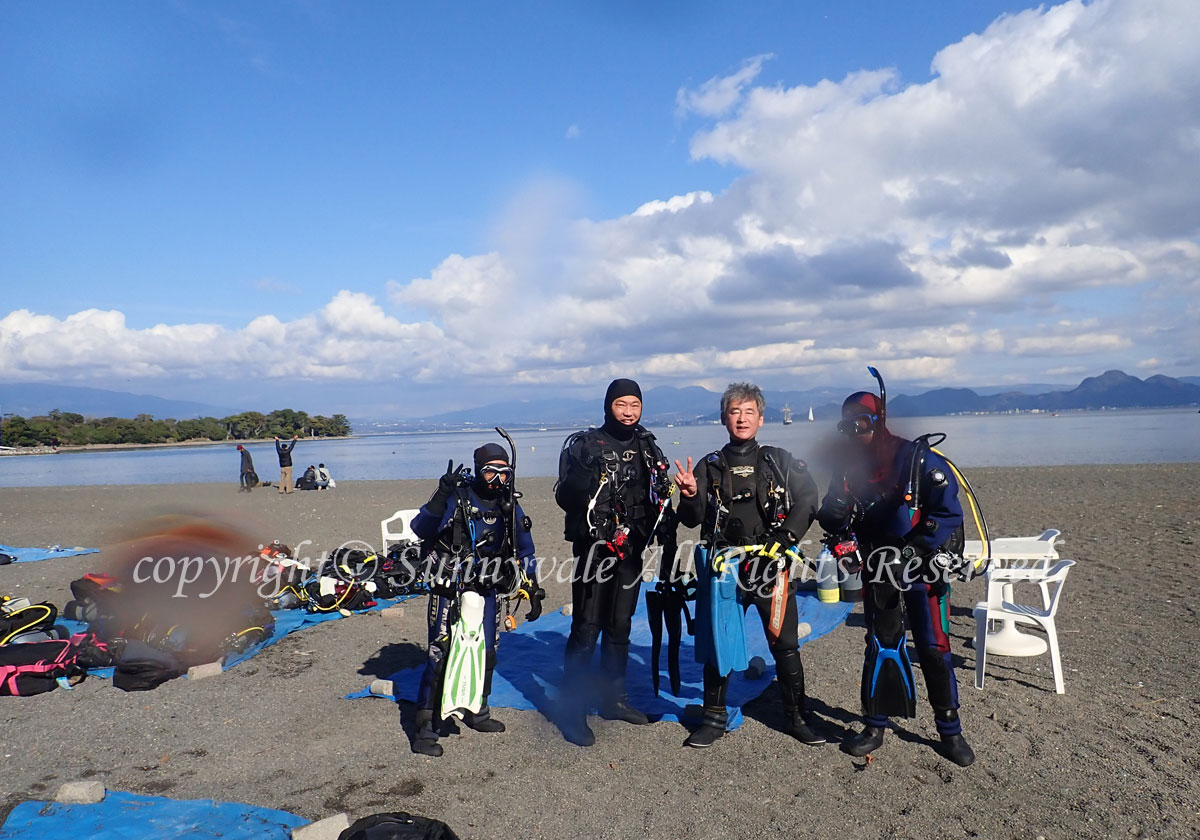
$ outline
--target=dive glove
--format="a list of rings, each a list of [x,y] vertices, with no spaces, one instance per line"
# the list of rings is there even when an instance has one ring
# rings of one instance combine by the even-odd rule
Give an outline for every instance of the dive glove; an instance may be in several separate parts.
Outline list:
[[[465,465],[461,464],[455,467],[452,459],[448,461],[446,472],[439,479],[437,488],[426,505],[429,513],[437,516],[444,515],[449,498],[453,495],[460,481],[465,476]]]
[[[538,585],[536,580],[521,572],[521,584],[518,590],[517,597],[529,602],[530,608],[525,620],[533,621],[540,617],[546,595],[546,591]]]

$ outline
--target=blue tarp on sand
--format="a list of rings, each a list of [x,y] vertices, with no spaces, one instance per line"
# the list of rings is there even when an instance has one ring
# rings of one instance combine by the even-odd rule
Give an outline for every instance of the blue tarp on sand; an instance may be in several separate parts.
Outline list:
[[[13,557],[15,562],[31,562],[60,557],[65,557],[96,553],[100,549],[83,547],[65,547],[57,546],[46,548],[37,548],[15,547],[0,544],[0,553],[7,554]]]
[[[489,701],[491,706],[540,711],[550,720],[555,720],[554,706],[557,687],[561,680],[563,651],[572,620],[558,611],[501,636],[499,656]],[[633,619],[627,688],[632,704],[655,720],[681,720],[688,705],[702,703],[702,666],[695,661],[692,638],[685,633],[680,650],[681,697],[672,697],[667,673],[666,633],[662,642],[660,696],[654,697],[650,674],[651,638],[643,596]],[[749,656],[761,656],[768,666],[761,677],[749,680],[743,673],[735,673],[726,695],[731,713],[728,727],[735,730],[742,722],[741,706],[759,696],[770,684],[776,673],[757,611],[751,608],[746,615],[746,636]],[[800,640],[801,645],[823,636],[844,622],[854,605],[847,603],[822,604],[814,592],[802,591],[797,594],[799,621],[809,625],[812,631]],[[423,666],[404,669],[391,676],[395,698],[415,700]],[[367,689],[347,696],[353,698],[372,696]]]
[[[83,837],[92,840],[217,840],[289,840],[293,828],[306,825],[311,821],[287,812],[235,803],[216,802],[211,800],[180,800],[110,791],[103,801],[97,804],[79,805],[29,801],[16,806],[0,830],[0,840],[76,840]]]

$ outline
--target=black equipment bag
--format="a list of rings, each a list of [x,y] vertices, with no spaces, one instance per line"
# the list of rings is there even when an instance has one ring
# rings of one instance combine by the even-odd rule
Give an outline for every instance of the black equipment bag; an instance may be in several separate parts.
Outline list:
[[[443,822],[403,812],[374,814],[357,820],[339,835],[338,840],[459,840],[458,835]]]

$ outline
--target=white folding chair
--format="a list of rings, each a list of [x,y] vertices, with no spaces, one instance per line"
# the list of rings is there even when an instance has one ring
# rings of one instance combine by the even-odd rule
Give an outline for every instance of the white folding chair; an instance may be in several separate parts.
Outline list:
[[[418,513],[419,509],[406,509],[398,511],[390,517],[381,521],[381,556],[386,556],[390,544],[402,542],[418,542],[419,538],[411,527],[411,523]],[[395,521],[400,523],[399,529],[394,531],[389,528]]]
[[[976,659],[976,688],[983,689],[988,639],[988,621],[994,619],[1010,619],[1038,625],[1046,631],[1056,691],[1060,694],[1065,693],[1055,619],[1067,573],[1076,561],[1062,558],[1049,568],[1001,568],[990,570],[989,575],[998,583],[1014,584],[1020,582],[1034,583],[1043,588],[1047,602],[1043,608],[1016,603],[1010,600],[1001,600],[998,604],[982,601],[976,604],[973,611],[976,625],[975,645]]]

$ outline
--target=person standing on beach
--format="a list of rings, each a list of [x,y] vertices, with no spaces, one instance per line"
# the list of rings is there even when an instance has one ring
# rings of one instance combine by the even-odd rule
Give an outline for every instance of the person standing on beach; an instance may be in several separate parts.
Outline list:
[[[776,667],[790,734],[806,745],[822,745],[827,739],[813,730],[815,719],[806,709],[805,681],[799,646],[797,602],[788,574],[791,562],[788,553],[808,529],[816,515],[818,490],[804,463],[778,447],[759,445],[755,436],[764,423],[765,401],[760,387],[747,383],[730,383],[721,398],[721,415],[729,435],[729,444],[705,457],[694,469],[691,456],[684,467],[677,459],[675,481],[681,493],[679,520],[686,527],[700,526],[708,562],[731,548],[740,559],[736,573],[740,602],[753,604],[759,614]],[[727,714],[725,699],[731,671],[718,669],[713,621],[700,621],[696,636],[697,659],[707,649],[704,664],[703,723],[685,740],[685,747],[708,748],[725,733]],[[735,619],[741,622],[742,606],[734,605]],[[701,639],[703,629],[710,637]]]
[[[435,757],[442,755],[436,719],[453,710],[440,708],[448,665],[459,667],[451,630],[458,620],[464,591],[476,592],[483,597],[482,638],[484,670],[482,677],[482,701],[477,712],[464,711],[461,718],[468,727],[484,733],[503,733],[505,725],[492,717],[488,702],[496,659],[496,650],[501,619],[497,596],[499,589],[528,598],[531,608],[528,620],[537,619],[545,593],[538,587],[535,549],[530,532],[531,524],[511,492],[514,477],[507,452],[500,445],[490,442],[473,451],[474,475],[450,462],[434,493],[411,523],[426,550],[424,561],[430,584],[427,659],[418,690],[416,720],[411,746],[412,752]],[[515,522],[517,535],[510,533]]]
[[[249,493],[254,486],[258,484],[258,478],[254,468],[250,452],[242,445],[238,443],[237,448],[241,455],[240,476],[240,487],[239,492],[245,492]]]
[[[292,438],[291,444],[282,442],[278,436],[274,437],[275,445],[281,470],[279,493],[289,493],[293,492],[292,471],[292,453],[298,441],[298,434]]]
[[[866,623],[866,650],[862,680],[863,730],[842,744],[845,751],[854,756],[864,756],[881,747],[889,716],[914,717],[915,694],[907,652],[905,612],[908,617],[945,757],[961,766],[969,766],[976,757],[962,734],[957,683],[952,664],[948,627],[949,581],[937,562],[962,539],[963,512],[957,496],[958,483],[948,464],[922,438],[915,442],[893,435],[886,426],[886,398],[881,377],[872,369],[880,383],[881,395],[858,391],[844,400],[838,430],[846,440],[817,519],[828,534],[856,537],[866,561],[863,577],[863,604]]]
[[[560,458],[559,480],[555,487],[555,500],[565,512],[565,536],[572,544],[574,567],[572,587],[572,624],[565,651],[559,725],[567,741],[586,747],[596,740],[586,721],[593,698],[589,689],[594,649],[600,639],[602,676],[599,702],[601,717],[641,725],[650,722],[644,713],[630,705],[626,692],[626,675],[633,613],[636,607],[643,572],[642,555],[653,536],[662,506],[672,490],[667,461],[651,433],[640,425],[642,406],[640,386],[631,379],[616,379],[609,385],[604,400],[604,423],[600,428],[575,433],[565,441]]]

